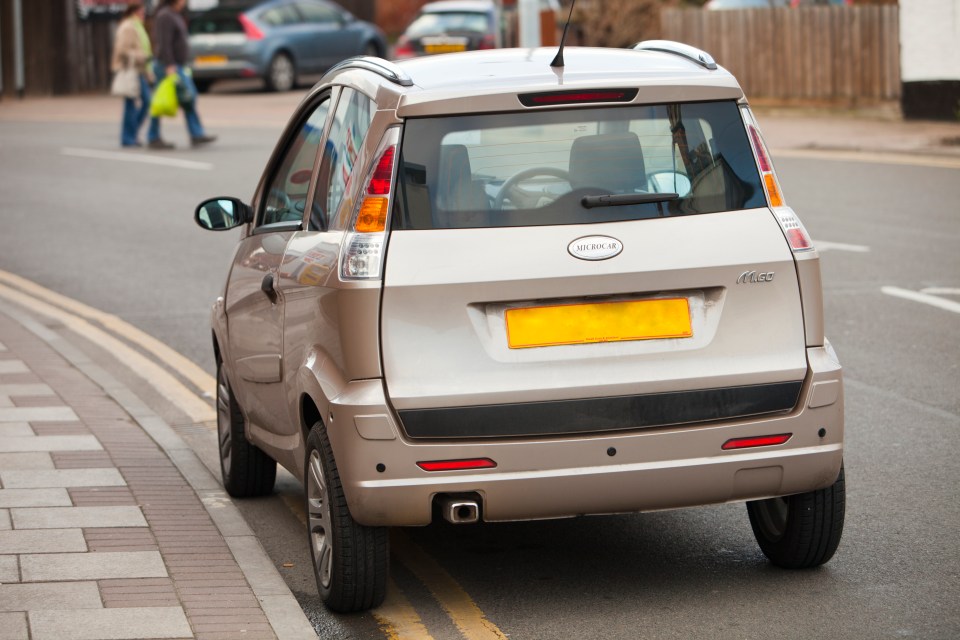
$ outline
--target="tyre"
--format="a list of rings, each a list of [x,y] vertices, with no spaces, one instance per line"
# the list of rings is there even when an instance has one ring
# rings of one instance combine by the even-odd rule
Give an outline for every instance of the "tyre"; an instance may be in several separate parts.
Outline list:
[[[383,527],[368,527],[356,523],[350,514],[325,427],[319,421],[308,435],[304,482],[307,504],[309,543],[319,595],[329,609],[339,612],[352,612],[365,610],[380,605],[385,598],[389,558],[387,529]]]
[[[380,57],[381,54],[377,45],[373,42],[368,42],[364,47],[363,51],[361,55],[366,56]]]
[[[245,421],[239,406],[234,396],[222,363],[218,363],[217,378],[217,423],[219,452],[222,482],[229,495],[236,497],[250,497],[267,495],[272,492],[276,475],[276,462],[245,438]]]
[[[194,83],[197,89],[198,93],[203,94],[208,93],[213,83],[213,80],[204,80],[194,79]]]
[[[267,89],[271,91],[283,92],[292,90],[296,84],[296,70],[293,61],[288,54],[280,52],[274,55],[270,62],[265,79]]]
[[[773,564],[790,569],[799,569],[815,567],[826,563],[834,555],[842,536],[845,508],[845,485],[844,470],[842,465],[838,478],[834,484],[824,489],[778,498],[747,502],[748,514],[755,537],[762,551]]]

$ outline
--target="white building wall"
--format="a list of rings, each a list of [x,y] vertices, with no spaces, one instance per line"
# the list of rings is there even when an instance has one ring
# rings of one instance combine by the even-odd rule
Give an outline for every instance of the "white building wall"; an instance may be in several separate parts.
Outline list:
[[[902,82],[912,82],[946,80],[960,80],[960,0],[899,0],[900,13],[901,67]]]

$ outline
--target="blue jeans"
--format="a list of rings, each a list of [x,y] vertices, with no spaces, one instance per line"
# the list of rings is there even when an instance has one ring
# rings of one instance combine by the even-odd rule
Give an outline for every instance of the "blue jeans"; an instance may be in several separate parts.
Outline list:
[[[196,100],[192,102],[181,106],[185,119],[190,138],[202,137],[206,134],[196,110]],[[177,66],[177,73],[181,83],[194,97],[198,93],[192,78],[191,74],[185,72],[185,67]],[[148,132],[148,141],[153,141],[160,138],[160,127],[159,118],[152,118]],[[157,84],[166,76],[166,68],[155,61],[153,65]]]
[[[121,145],[126,146],[132,146],[137,143],[138,133],[148,114],[151,97],[151,90],[143,74],[139,75],[140,83],[139,105],[137,98],[124,98],[124,105],[121,135]]]

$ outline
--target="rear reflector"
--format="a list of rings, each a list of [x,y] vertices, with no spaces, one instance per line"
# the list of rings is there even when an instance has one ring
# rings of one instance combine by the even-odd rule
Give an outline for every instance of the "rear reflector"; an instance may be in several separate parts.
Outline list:
[[[477,459],[443,460],[441,461],[426,461],[418,462],[417,465],[422,469],[429,472],[479,469],[494,468],[497,466],[495,462],[488,458],[479,458]]]
[[[783,434],[732,439],[725,442],[722,446],[722,450],[730,450],[779,445],[786,443],[792,437],[792,433]]]
[[[551,106],[569,104],[601,103],[616,102],[630,102],[638,95],[638,89],[627,89],[583,90],[523,94],[519,96],[520,103],[527,107],[542,106]]]

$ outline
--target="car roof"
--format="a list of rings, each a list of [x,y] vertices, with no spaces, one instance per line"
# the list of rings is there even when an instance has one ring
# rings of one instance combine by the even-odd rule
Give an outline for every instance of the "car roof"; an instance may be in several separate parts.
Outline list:
[[[566,47],[564,51],[565,66],[557,70],[549,65],[557,52],[556,46],[533,49],[500,49],[422,57],[399,62],[395,65],[409,76],[413,86],[404,89],[398,105],[398,116],[426,114],[437,108],[453,113],[475,112],[479,109],[508,110],[517,108],[516,93],[586,88],[641,87],[637,100],[646,103],[689,100],[740,99],[743,93],[736,79],[721,66],[712,71],[686,58],[670,53],[608,48]]]
[[[305,102],[331,84],[351,86],[375,98],[381,109],[395,109],[399,118],[451,114],[470,114],[519,110],[518,94],[585,89],[638,89],[633,104],[651,104],[719,100],[744,100],[744,94],[737,81],[725,68],[711,64],[710,68],[681,54],[649,50],[578,47],[565,47],[564,52],[565,66],[559,69],[549,66],[557,52],[556,46],[532,49],[497,49],[436,55],[391,62],[377,58],[355,58],[344,61],[329,70],[306,98]],[[574,103],[557,108],[575,108],[583,105]]]

